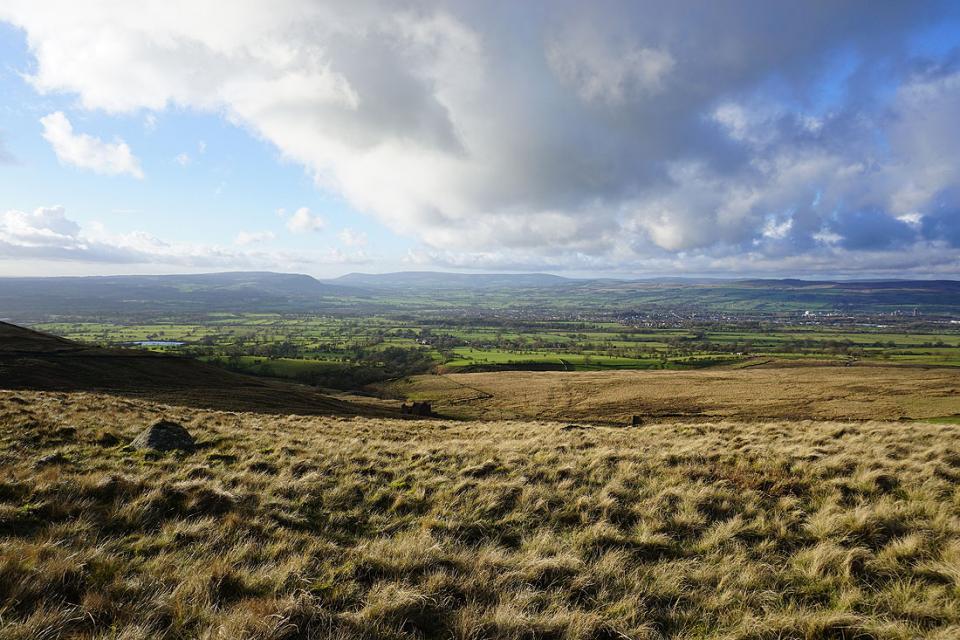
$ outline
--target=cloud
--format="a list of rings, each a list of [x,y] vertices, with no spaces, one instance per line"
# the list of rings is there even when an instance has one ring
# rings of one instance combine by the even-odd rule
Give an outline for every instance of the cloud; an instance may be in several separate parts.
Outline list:
[[[910,223],[878,212],[855,211],[839,215],[829,229],[840,237],[839,243],[845,248],[855,250],[868,249],[889,249],[914,242],[917,237],[916,231]]]
[[[126,174],[138,178],[144,177],[138,160],[132,153],[128,145],[120,139],[113,143],[108,143],[87,134],[74,133],[72,125],[63,112],[57,111],[39,119],[44,128],[43,136],[52,146],[61,164],[92,170],[97,173],[108,175],[119,175]]]
[[[286,225],[289,231],[300,233],[304,233],[320,231],[325,227],[325,220],[320,216],[312,214],[308,207],[301,207],[294,212],[287,221]]]
[[[675,65],[675,61],[668,51],[642,47],[634,43],[613,48],[607,38],[593,29],[579,28],[557,34],[547,43],[546,58],[552,70],[563,83],[572,88],[583,101],[617,106],[629,100],[661,92],[665,79]]]
[[[693,13],[682,3],[617,1],[598,3],[500,3],[392,2],[320,3],[307,0],[239,4],[226,15],[215,7],[175,2],[42,3],[12,0],[0,7],[0,17],[24,28],[36,63],[29,77],[37,92],[74,95],[82,107],[114,113],[187,109],[218,114],[274,145],[286,159],[305,166],[319,186],[421,243],[428,255],[493,255],[504,264],[608,265],[639,270],[690,265],[816,268],[831,257],[867,268],[868,262],[850,257],[897,249],[921,268],[927,254],[931,270],[940,267],[940,245],[956,238],[960,165],[955,160],[955,115],[960,109],[960,71],[950,55],[924,60],[911,55],[908,41],[928,25],[958,17],[957,3],[825,2],[797,7],[755,0],[710,3]],[[315,230],[314,217],[297,213],[287,219],[294,230]],[[915,212],[922,222],[904,227],[895,220]]]
[[[146,233],[110,234],[99,224],[92,224],[86,230],[77,222],[68,218],[64,206],[39,207],[32,212],[9,210],[0,215],[0,258],[11,259],[30,258],[52,260],[117,263],[213,264],[225,264],[238,258],[215,248],[165,242]]]
[[[64,208],[60,206],[38,208],[31,213],[14,210],[5,212],[0,220],[0,238],[11,244],[15,243],[24,246],[46,246],[63,245],[66,241],[76,238],[80,228],[78,224],[66,218]]]
[[[368,238],[366,233],[349,228],[344,228],[338,235],[340,242],[344,245],[350,247],[362,247],[367,246]]]
[[[189,154],[185,152],[183,152],[175,156],[174,160],[180,167],[185,167],[191,164],[192,160]]]
[[[306,265],[353,264],[367,260],[362,253],[345,253],[333,248],[304,252],[267,252],[248,249],[232,249],[215,245],[167,241],[144,232],[112,233],[98,222],[83,225],[69,218],[63,206],[39,207],[31,212],[9,210],[0,214],[0,260],[68,261],[74,263],[138,264],[184,268],[238,268],[301,269]],[[240,234],[237,239],[240,246],[252,245],[261,240],[267,240],[273,235],[268,232],[259,234]]]
[[[275,234],[270,231],[249,232],[247,231],[241,231],[235,236],[234,244],[241,246],[245,246],[262,243],[275,239]]]
[[[776,218],[770,218],[764,226],[762,230],[762,236],[776,240],[784,239],[791,230],[793,226],[793,220],[789,218],[778,222]]]

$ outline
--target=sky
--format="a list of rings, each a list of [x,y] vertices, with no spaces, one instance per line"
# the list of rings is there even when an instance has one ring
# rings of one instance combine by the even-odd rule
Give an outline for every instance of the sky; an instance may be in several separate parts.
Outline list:
[[[758,1],[406,1],[231,0],[227,2],[2,0],[0,4],[0,276],[275,270],[331,277],[345,273],[408,270],[551,272],[569,276],[874,277],[960,278],[960,2],[811,1],[801,3]]]

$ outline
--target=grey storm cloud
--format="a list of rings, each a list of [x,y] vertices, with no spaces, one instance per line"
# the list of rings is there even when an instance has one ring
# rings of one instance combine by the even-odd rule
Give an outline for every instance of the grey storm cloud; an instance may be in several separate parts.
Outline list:
[[[881,212],[852,211],[840,214],[830,226],[831,231],[836,233],[843,239],[839,242],[845,249],[860,250],[892,249],[907,245],[916,239],[917,234],[915,229],[908,223],[891,217]]]
[[[353,207],[422,242],[425,254],[480,267],[499,264],[600,264],[620,269],[675,268],[678,263],[743,265],[851,262],[846,252],[896,251],[915,268],[944,261],[935,244],[956,243],[959,175],[954,138],[960,103],[960,71],[949,54],[943,60],[918,58],[907,45],[920,29],[960,15],[957,3],[836,2],[774,3],[756,0],[715,3],[647,2],[319,2],[304,0],[230,3],[229,9],[184,1],[81,4],[11,0],[0,7],[0,17],[24,29],[37,64],[30,79],[37,91],[75,94],[84,108],[124,113],[173,107],[216,112],[274,144],[286,157],[309,168],[320,187],[341,194]],[[846,72],[836,72],[837,60],[850,62]]]

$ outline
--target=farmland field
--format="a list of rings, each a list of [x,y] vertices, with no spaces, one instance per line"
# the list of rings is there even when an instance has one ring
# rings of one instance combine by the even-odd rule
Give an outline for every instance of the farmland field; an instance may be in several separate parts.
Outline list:
[[[825,361],[960,367],[960,325],[943,322],[913,322],[889,317],[883,326],[856,318],[811,320],[793,319],[740,320],[733,318],[720,322],[681,320],[651,322],[624,315],[616,323],[601,319],[526,318],[505,320],[492,315],[464,318],[442,314],[415,320],[401,313],[363,317],[324,315],[249,313],[218,313],[153,319],[144,324],[122,316],[91,322],[41,322],[33,327],[79,341],[108,346],[129,346],[145,340],[184,342],[182,346],[158,346],[152,348],[200,357],[250,373],[283,377],[329,386],[346,386],[424,372],[435,367],[444,372],[529,369],[567,371],[691,369],[721,366],[749,366],[766,359]],[[363,369],[340,385],[336,377],[354,366]]]

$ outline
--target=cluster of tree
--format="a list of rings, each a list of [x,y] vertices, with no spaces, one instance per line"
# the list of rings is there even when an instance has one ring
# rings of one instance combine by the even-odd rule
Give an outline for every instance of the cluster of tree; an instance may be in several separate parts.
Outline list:
[[[224,363],[227,368],[242,372],[262,375],[284,377],[306,384],[328,388],[347,390],[356,390],[373,383],[395,378],[427,372],[434,366],[434,362],[427,351],[422,349],[409,349],[398,347],[389,347],[379,350],[359,350],[349,362],[324,362],[311,367],[283,370],[271,364],[270,359],[255,361],[244,360],[239,354],[232,354]]]

